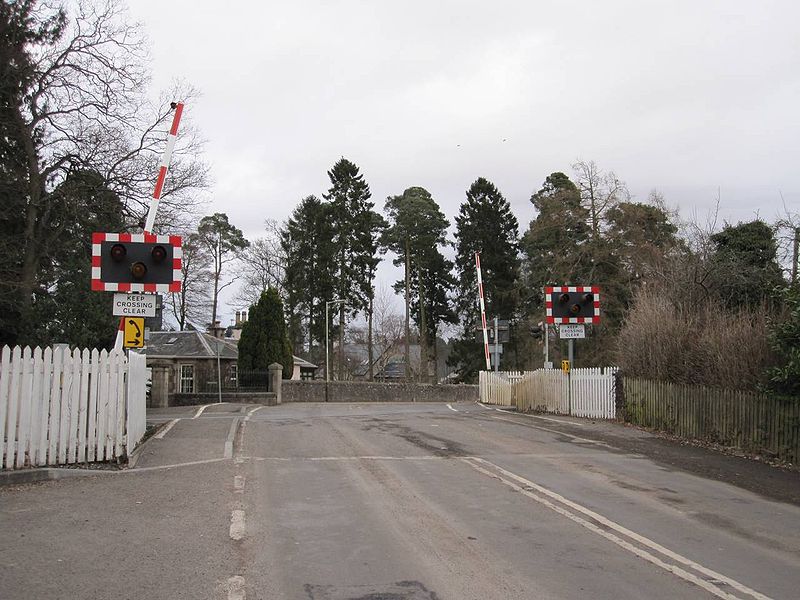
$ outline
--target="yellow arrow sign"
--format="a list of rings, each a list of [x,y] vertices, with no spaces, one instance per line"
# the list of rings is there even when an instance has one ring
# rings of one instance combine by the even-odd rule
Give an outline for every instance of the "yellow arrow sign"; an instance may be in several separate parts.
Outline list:
[[[140,317],[125,317],[123,346],[126,348],[144,348],[144,318]]]

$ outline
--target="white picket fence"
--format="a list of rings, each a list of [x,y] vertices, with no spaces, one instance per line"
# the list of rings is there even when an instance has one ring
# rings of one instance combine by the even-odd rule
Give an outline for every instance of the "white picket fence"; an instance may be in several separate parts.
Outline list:
[[[59,348],[34,349],[4,346],[0,355],[0,468],[12,469],[24,467],[108,461],[128,454],[142,438],[145,432],[146,380],[146,356],[132,353],[127,357],[122,351],[74,350]]]
[[[614,376],[617,368],[589,368],[573,369],[569,375],[554,369],[545,369],[523,372],[498,372],[481,371],[479,375],[479,389],[481,402],[501,406],[515,407],[522,412],[533,411],[592,418],[615,419],[615,383]]]

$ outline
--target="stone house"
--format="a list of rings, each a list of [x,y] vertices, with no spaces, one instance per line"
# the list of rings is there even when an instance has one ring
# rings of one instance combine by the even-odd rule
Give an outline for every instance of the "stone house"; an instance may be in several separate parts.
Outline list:
[[[217,390],[217,357],[219,356],[220,373],[223,381],[223,389],[228,382],[236,382],[238,351],[235,343],[200,331],[181,331],[161,332],[151,332],[143,352],[147,358],[147,365],[151,370],[151,391],[148,405],[154,407],[162,407],[180,404],[180,396],[189,396]]]
[[[146,354],[147,365],[151,372],[151,391],[147,406],[162,407],[195,403],[207,396],[209,401],[216,401],[212,396],[219,394],[218,379],[221,379],[222,393],[239,392],[238,348],[236,339],[217,337],[208,333],[194,330],[193,331],[151,332],[142,353]],[[313,379],[318,366],[295,356],[292,380],[306,380]],[[266,373],[257,378],[266,384]],[[217,368],[219,363],[219,376]]]

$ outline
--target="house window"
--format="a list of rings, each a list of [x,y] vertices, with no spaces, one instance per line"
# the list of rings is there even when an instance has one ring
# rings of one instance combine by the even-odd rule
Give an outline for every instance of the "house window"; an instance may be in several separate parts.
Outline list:
[[[180,393],[184,393],[186,394],[194,392],[194,365],[189,364],[180,365]]]
[[[237,383],[238,373],[238,366],[237,364],[233,364],[229,366],[230,372],[230,378],[231,382],[235,384]]]
[[[300,372],[301,380],[308,381],[312,381],[314,377],[314,373],[312,369],[301,369],[301,374]]]

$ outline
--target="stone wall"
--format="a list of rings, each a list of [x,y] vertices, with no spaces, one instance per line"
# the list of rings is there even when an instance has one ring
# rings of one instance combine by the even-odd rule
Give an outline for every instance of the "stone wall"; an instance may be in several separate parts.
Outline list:
[[[445,402],[478,401],[478,385],[465,385],[409,383],[386,383],[355,381],[333,381],[328,384],[328,402]],[[326,385],[324,381],[301,381],[283,380],[282,385],[282,403],[293,402],[326,402],[325,389]]]

